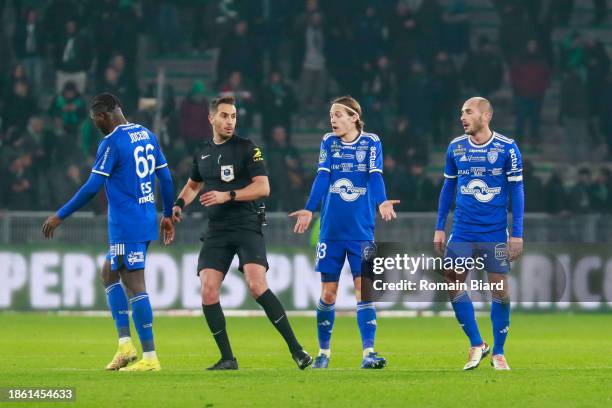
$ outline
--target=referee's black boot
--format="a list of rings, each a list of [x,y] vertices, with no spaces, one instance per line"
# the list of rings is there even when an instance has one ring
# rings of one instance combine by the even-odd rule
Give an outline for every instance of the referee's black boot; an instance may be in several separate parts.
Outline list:
[[[305,350],[301,349],[291,354],[293,359],[296,363],[298,367],[299,368],[303,370],[312,364],[313,360],[312,358]]]
[[[208,367],[207,370],[238,370],[238,364],[236,358],[234,357],[233,359],[229,360],[220,359],[217,363],[212,366]]]

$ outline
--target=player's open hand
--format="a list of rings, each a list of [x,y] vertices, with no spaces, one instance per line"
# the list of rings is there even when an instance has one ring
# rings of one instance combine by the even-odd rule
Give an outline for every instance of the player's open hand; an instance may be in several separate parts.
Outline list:
[[[200,196],[199,200],[201,204],[207,207],[214,205],[222,204],[230,200],[229,192],[220,192],[212,190],[205,193]]]
[[[43,234],[45,238],[53,238],[54,230],[61,224],[62,220],[56,215],[52,215],[47,218],[42,227]]]
[[[387,200],[385,201],[379,205],[379,210],[383,220],[388,221],[389,221],[398,217],[397,216],[394,210],[393,206],[399,204],[401,200]]]
[[[172,221],[175,223],[180,223],[182,220],[182,210],[180,206],[175,205],[172,209]]]
[[[509,256],[508,260],[512,262],[513,261],[517,259],[522,255],[523,249],[523,240],[522,238],[514,237],[510,237],[508,244],[509,250]]]
[[[310,224],[312,220],[313,214],[311,211],[304,209],[289,213],[289,217],[293,217],[297,219],[294,229],[294,233],[302,234],[308,229]]]
[[[446,242],[445,231],[443,230],[436,230],[434,234],[433,242],[434,246],[434,249],[438,255],[443,256],[445,251]]]
[[[174,241],[175,233],[175,229],[174,224],[172,218],[168,217],[162,217],[160,224],[160,234],[163,239],[164,245],[169,245]]]

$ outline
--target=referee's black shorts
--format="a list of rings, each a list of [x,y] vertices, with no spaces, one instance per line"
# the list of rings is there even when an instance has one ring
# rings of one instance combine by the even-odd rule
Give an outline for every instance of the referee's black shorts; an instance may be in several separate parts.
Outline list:
[[[208,268],[217,270],[225,274],[227,273],[235,254],[237,254],[239,259],[239,270],[243,273],[243,265],[251,263],[261,265],[268,269],[265,241],[262,232],[251,229],[233,229],[229,230],[213,229],[209,229],[204,236],[202,240],[203,244],[199,255],[197,273],[199,276],[200,271]]]

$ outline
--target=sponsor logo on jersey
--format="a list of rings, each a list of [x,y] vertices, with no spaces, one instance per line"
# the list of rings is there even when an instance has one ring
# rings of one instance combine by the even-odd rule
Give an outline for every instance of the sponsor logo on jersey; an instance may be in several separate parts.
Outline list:
[[[101,170],[103,170],[106,162],[108,158],[108,156],[110,152],[110,146],[107,146],[106,150],[105,150],[101,164],[99,168]]]
[[[487,159],[483,156],[473,155],[469,155],[471,156],[467,156],[469,162],[485,162],[486,160]]]
[[[470,170],[469,168],[467,169],[458,169],[458,175],[470,175]]]
[[[366,155],[366,151],[360,150],[359,149],[356,153],[356,158],[359,163],[362,163],[365,159]]]
[[[486,172],[486,168],[484,167],[471,167],[471,172],[473,176],[480,177],[484,176]]]
[[[260,148],[256,147],[255,149],[254,147],[254,153],[252,158],[253,160],[253,162],[263,161],[263,157]]]
[[[498,152],[493,150],[492,150],[487,153],[487,161],[488,159],[489,163],[494,164],[497,160],[498,156]]]
[[[155,196],[153,192],[150,193],[140,198],[139,197],[138,202],[139,204],[154,203],[155,203]]]
[[[353,160],[355,157],[355,155],[350,153],[343,153],[342,155],[342,159],[344,159]]]
[[[468,161],[467,157],[464,155],[463,155],[459,161],[462,162]]]
[[[503,169],[501,168],[492,168],[491,171],[491,175],[494,176],[498,176],[502,174],[503,173]]]
[[[340,158],[342,157],[339,151],[335,152],[332,156],[334,158]]]
[[[233,180],[234,178],[234,166],[232,165],[222,165],[221,168],[221,177],[222,181],[229,182]]]
[[[490,202],[495,196],[501,192],[501,187],[490,187],[482,180],[478,179],[474,179],[469,182],[467,186],[461,186],[460,190],[462,194],[467,195],[471,195],[480,202]]]
[[[140,263],[144,262],[144,253],[141,251],[131,251],[127,256],[127,260],[129,264],[129,265],[133,265],[136,263]]]
[[[331,186],[329,191],[335,194],[339,194],[341,198],[345,201],[350,202],[357,200],[361,196],[366,194],[367,189],[363,187],[355,187],[351,181],[351,180],[344,178],[338,180]]]
[[[353,163],[342,163],[340,164],[341,170],[341,172],[352,172],[353,170]]]
[[[376,159],[376,146],[371,146],[370,151],[369,162],[369,166],[370,168],[374,168],[376,167],[375,163]]]
[[[150,139],[149,134],[144,130],[140,130],[142,131],[132,132],[127,132],[130,137],[131,143],[134,143],[143,140],[148,140]]]
[[[512,148],[509,150],[511,161],[511,171],[514,171],[518,169],[518,159],[514,148]]]
[[[355,170],[359,172],[363,172],[367,171],[367,165],[364,163],[360,164],[357,165],[357,170]]]
[[[325,162],[327,158],[327,154],[326,150],[322,149],[320,153],[319,160],[319,162],[320,164]]]

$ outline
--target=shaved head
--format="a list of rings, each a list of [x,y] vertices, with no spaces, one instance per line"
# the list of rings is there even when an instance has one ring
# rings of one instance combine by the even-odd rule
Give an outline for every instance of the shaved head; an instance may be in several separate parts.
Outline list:
[[[464,106],[468,105],[477,107],[478,110],[482,113],[488,112],[492,114],[493,113],[493,109],[492,105],[489,100],[485,98],[477,96],[478,97],[473,97],[468,99],[464,104]]]

